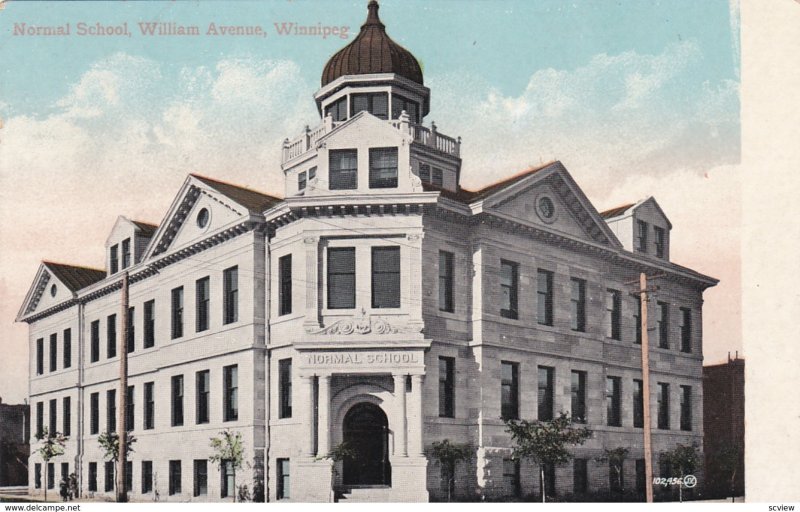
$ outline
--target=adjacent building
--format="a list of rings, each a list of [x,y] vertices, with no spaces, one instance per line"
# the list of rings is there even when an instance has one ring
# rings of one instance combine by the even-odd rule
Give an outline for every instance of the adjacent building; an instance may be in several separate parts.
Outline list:
[[[426,501],[447,495],[440,465],[426,454],[432,442],[447,439],[471,444],[475,456],[456,473],[457,499],[507,499],[539,492],[536,474],[528,464],[514,464],[503,419],[550,419],[563,410],[596,432],[568,466],[547,469],[547,485],[560,494],[588,495],[607,491],[613,480],[607,463],[596,462],[606,448],[629,447],[623,478],[625,490],[644,489],[640,303],[632,292],[641,272],[660,277],[650,305],[651,412],[655,454],[679,443],[703,446],[702,295],[717,280],[669,261],[670,222],[653,197],[600,214],[559,161],[529,169],[477,191],[461,188],[461,141],[423,123],[432,99],[416,57],[389,38],[373,0],[359,35],[326,63],[315,99],[322,121],[283,143],[281,169],[286,179],[282,198],[197,175],[188,176],[158,227],[120,217],[105,243],[106,267],[98,270],[43,261],[17,319],[30,324],[31,401],[36,430],[47,426],[71,436],[66,454],[50,463],[63,472],[76,470],[85,493],[112,493],[114,469],[102,458],[97,435],[115,426],[120,349],[127,349],[129,361],[127,422],[138,440],[129,464],[132,499],[219,501],[235,494],[231,468],[211,466],[209,439],[225,428],[242,433],[248,465],[237,477],[237,484],[263,479],[268,501]],[[120,285],[123,273],[130,275],[129,337],[122,345]],[[33,456],[30,471],[32,492],[53,482],[41,482],[42,462]],[[354,456],[335,462],[324,456],[344,442]]]
[[[0,397],[0,487],[15,487],[28,485],[28,470],[27,465],[30,452],[30,407],[26,404],[5,404]]]

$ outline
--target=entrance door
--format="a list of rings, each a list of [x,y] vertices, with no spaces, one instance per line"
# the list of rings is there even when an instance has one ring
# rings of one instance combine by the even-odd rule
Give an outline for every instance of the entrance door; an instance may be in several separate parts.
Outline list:
[[[374,486],[391,484],[391,472],[388,449],[388,420],[381,408],[371,403],[364,402],[355,405],[348,411],[344,419],[343,430],[343,440],[354,453],[353,458],[345,458],[343,462],[343,481],[346,486]]]

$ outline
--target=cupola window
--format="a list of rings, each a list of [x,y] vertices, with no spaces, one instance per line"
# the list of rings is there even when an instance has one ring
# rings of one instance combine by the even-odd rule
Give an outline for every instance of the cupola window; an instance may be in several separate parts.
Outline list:
[[[388,119],[388,95],[385,93],[377,93],[373,94],[355,94],[351,96],[351,116],[365,110],[377,117],[384,120]]]
[[[347,97],[345,96],[326,107],[326,116],[331,115],[334,121],[338,122],[347,120]]]
[[[418,123],[418,104],[398,95],[392,95],[392,119],[398,119],[403,111],[405,111],[409,117],[412,123]]]

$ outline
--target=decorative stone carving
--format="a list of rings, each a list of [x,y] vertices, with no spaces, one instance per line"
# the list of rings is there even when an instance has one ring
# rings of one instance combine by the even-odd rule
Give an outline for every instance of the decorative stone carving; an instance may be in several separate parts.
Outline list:
[[[337,335],[350,335],[355,334],[364,335],[372,333],[378,335],[393,334],[406,331],[392,325],[385,319],[368,315],[363,307],[354,317],[341,319],[328,326],[321,329],[316,329],[312,327],[306,328],[306,332],[310,334]]]

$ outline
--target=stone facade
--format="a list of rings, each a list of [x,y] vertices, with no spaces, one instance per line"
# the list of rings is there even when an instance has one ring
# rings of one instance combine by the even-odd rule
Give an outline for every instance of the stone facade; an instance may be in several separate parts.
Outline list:
[[[609,468],[596,460],[606,448],[628,447],[624,488],[637,487],[636,459],[642,458],[642,428],[635,425],[634,379],[641,379],[641,350],[637,340],[638,305],[632,294],[641,272],[658,277],[659,288],[649,304],[651,381],[654,454],[680,443],[702,445],[702,291],[717,281],[668,261],[669,222],[653,198],[606,214],[598,213],[560,162],[547,163],[475,192],[460,188],[461,142],[421,123],[429,108],[430,90],[388,60],[377,70],[365,65],[359,74],[336,76],[333,70],[315,98],[322,117],[320,125],[284,142],[281,167],[286,179],[284,199],[194,175],[188,177],[159,227],[119,218],[106,243],[107,268],[100,271],[43,262],[17,320],[30,324],[31,399],[37,424],[53,426],[70,432],[66,453],[52,463],[78,473],[84,493],[109,493],[98,439],[118,403],[119,353],[122,349],[120,286],[122,273],[130,275],[133,338],[128,385],[133,387],[132,498],[182,501],[230,499],[232,482],[208,462],[210,438],[227,427],[242,434],[246,457],[236,483],[263,482],[267,501],[425,501],[447,497],[440,465],[427,454],[432,443],[446,439],[471,445],[473,458],[456,469],[456,499],[505,499],[539,492],[536,473],[527,462],[515,468],[501,412],[514,405],[514,418],[545,418],[542,394],[552,415],[572,411],[572,372],[583,372],[583,416],[595,435],[574,454],[586,462],[587,493],[605,491],[609,485]],[[372,1],[367,24],[371,43],[357,38],[360,54],[387,38]],[[572,465],[554,469],[557,493],[574,493]],[[638,251],[632,246],[643,222],[655,237]],[[40,492],[40,460],[31,457],[31,491]],[[501,392],[508,364],[515,368],[515,382]],[[606,386],[612,376],[620,386],[610,399]],[[540,392],[539,372],[549,371],[549,384]],[[618,409],[618,421],[607,416]]]

